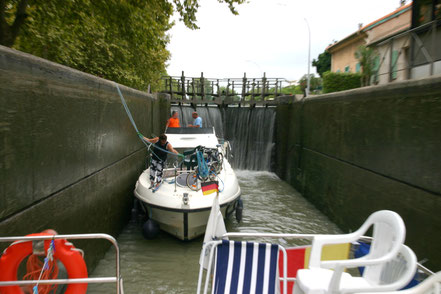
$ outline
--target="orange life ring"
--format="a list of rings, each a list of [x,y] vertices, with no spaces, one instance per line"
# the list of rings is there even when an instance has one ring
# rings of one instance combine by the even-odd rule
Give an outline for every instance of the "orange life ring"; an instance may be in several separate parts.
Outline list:
[[[11,244],[4,252],[0,259],[0,281],[17,281],[17,272],[20,264],[25,258],[33,253],[32,241],[25,241]],[[78,251],[72,250],[75,247],[70,243],[69,243],[64,239],[55,239],[55,248],[53,256],[63,264],[66,269],[69,279],[82,278],[88,278],[87,268],[84,260]],[[69,284],[64,294],[79,294],[86,293],[87,289],[87,283],[85,284]],[[4,287],[0,287],[0,294],[23,294],[23,292],[19,286],[6,286]],[[53,235],[46,232],[27,235],[30,236],[42,236]],[[45,252],[47,253],[51,240],[46,240],[44,243]]]

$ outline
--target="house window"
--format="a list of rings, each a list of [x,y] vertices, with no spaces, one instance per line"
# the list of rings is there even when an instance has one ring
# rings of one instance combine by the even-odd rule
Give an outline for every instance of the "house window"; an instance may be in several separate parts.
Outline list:
[[[340,69],[337,69],[336,73],[340,73],[341,72]]]
[[[436,2],[435,0],[434,15],[435,19],[441,19],[441,0],[437,0]]]
[[[346,73],[350,72],[350,67],[348,66],[345,67],[345,71]]]
[[[393,50],[392,54],[391,67],[390,66],[391,72],[391,79],[393,79],[393,80],[397,78],[397,74],[398,58],[398,52],[397,50]]]
[[[419,25],[422,25],[431,21],[432,19],[433,10],[431,9],[436,8],[431,5],[433,5],[432,0],[420,0],[419,3],[419,9],[417,19]]]
[[[359,73],[361,69],[361,67],[360,63],[357,63],[356,66],[356,73]]]

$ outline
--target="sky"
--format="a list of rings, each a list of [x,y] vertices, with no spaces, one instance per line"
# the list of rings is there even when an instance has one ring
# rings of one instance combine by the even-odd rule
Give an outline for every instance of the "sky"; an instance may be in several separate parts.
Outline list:
[[[366,1],[354,0],[250,0],[246,3],[236,6],[239,13],[236,17],[229,10],[226,4],[220,3],[216,0],[199,0],[200,6],[197,15],[198,30],[190,30],[175,16],[176,24],[170,31],[170,43],[167,48],[171,53],[171,58],[168,62],[167,73],[173,76],[180,76],[183,70],[187,77],[199,77],[202,71],[207,78],[241,78],[246,71],[248,77],[262,77],[264,71],[269,78],[281,78],[291,81],[300,79],[308,70],[308,23],[311,34],[311,63],[329,44],[342,39],[356,31],[360,22],[365,25],[399,8],[399,0],[372,0]],[[315,68],[311,65],[310,73],[316,73]]]

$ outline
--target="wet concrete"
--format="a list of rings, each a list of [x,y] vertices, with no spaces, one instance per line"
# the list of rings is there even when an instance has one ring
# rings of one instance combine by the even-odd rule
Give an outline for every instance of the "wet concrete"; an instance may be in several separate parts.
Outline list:
[[[415,250],[418,259],[428,259],[427,265],[435,270],[441,269],[441,254],[438,249],[441,239],[441,160],[439,154],[441,147],[441,76],[431,78],[401,82],[383,86],[377,86],[318,96],[277,106],[277,174],[283,179],[289,182],[333,221],[346,231],[357,229],[370,213],[377,210],[388,209],[398,212],[404,219],[407,229],[406,243]]]
[[[52,228],[63,234],[100,232],[117,235],[128,219],[136,180],[145,165],[146,149],[137,136],[123,108],[114,83],[91,75],[20,52],[0,46],[0,177],[0,236],[23,235]],[[169,111],[169,104],[165,97],[158,97],[119,85],[140,131],[147,136],[163,131]],[[95,254],[93,245],[85,249],[90,252],[86,257],[89,265],[93,265],[99,257]],[[96,252],[103,252],[101,248],[96,248]]]

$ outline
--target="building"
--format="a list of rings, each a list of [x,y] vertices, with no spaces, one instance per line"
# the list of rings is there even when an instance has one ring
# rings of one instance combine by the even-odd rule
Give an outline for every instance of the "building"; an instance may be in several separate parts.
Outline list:
[[[409,57],[409,78],[419,78],[437,74],[441,74],[441,0],[415,0],[412,9],[412,26],[408,33],[408,37],[411,41],[411,45]]]
[[[358,61],[355,57],[355,53],[358,47],[366,44],[366,33],[359,29],[358,31],[350,35],[342,40],[331,45],[327,49],[331,55],[331,72],[360,72],[360,67]]]
[[[408,71],[406,70],[409,56],[410,40],[407,35],[403,33],[409,30],[411,26],[412,7],[412,3],[399,8],[393,12],[365,26],[363,29],[367,34],[366,43],[367,46],[376,49],[375,68],[376,73],[373,79],[374,84],[381,84],[408,79]]]
[[[361,68],[359,62],[355,57],[355,53],[360,45],[368,46],[375,49],[376,53],[375,65],[374,69],[376,73],[372,80],[373,83],[386,83],[410,78],[406,69],[408,63],[410,43],[407,36],[402,34],[411,29],[412,11],[412,3],[400,7],[394,11],[364,26],[360,26],[357,31],[342,40],[331,45],[327,49],[331,55],[331,72],[360,72]]]

